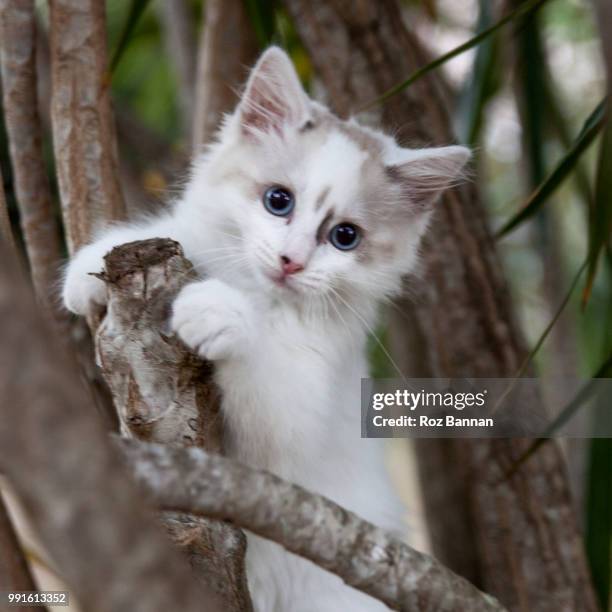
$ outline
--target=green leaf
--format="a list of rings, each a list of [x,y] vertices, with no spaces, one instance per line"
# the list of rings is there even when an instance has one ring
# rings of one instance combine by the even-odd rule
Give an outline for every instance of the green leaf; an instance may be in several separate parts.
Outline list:
[[[545,341],[554,326],[562,314],[569,301],[582,274],[587,266],[586,260],[577,271],[566,294],[560,304],[552,318],[542,333],[534,346],[525,359],[514,378],[519,378],[523,376],[531,362]]]
[[[603,363],[594,374],[591,380],[584,384],[571,401],[563,408],[559,414],[546,429],[541,439],[548,439],[571,419],[577,411],[593,394],[597,386],[596,379],[601,378],[607,378],[610,374],[612,370],[612,353],[610,353]]]
[[[385,326],[380,326],[373,332],[368,335],[368,353],[371,370],[371,377],[383,379],[395,376],[395,371],[387,356],[388,352],[386,348],[388,345],[388,328]]]
[[[110,72],[113,73],[118,65],[129,42],[135,28],[141,16],[149,4],[149,0],[132,0],[127,19],[124,26],[110,64]]]
[[[403,90],[428,73],[442,65],[448,61],[478,45],[504,26],[541,8],[548,0],[528,0],[496,23],[461,45],[444,54],[425,66],[412,73],[408,78],[394,86],[385,92],[379,97],[361,108],[356,112],[364,112],[382,103]]]
[[[540,349],[569,302],[574,291],[582,274],[586,268],[589,259],[585,260],[576,273],[567,292],[552,318],[540,336],[532,349],[525,358],[514,376],[498,400],[493,408],[493,413],[498,411],[518,381],[524,376],[531,362]]]
[[[524,462],[530,458],[542,445],[550,440],[554,433],[566,424],[584,404],[588,400],[592,397],[597,388],[597,384],[596,379],[609,377],[612,372],[612,352],[611,352],[589,381],[582,386],[576,394],[560,412],[554,420],[549,425],[540,437],[531,444],[527,449],[516,461],[511,467],[506,475],[506,479],[512,476]]]
[[[590,145],[606,123],[606,99],[598,104],[598,105],[585,122],[584,126],[570,149],[547,178],[532,194],[527,200],[519,212],[508,221],[504,225],[496,234],[496,238],[501,238],[535,213],[556,190],[570,174],[575,167],[582,155]]]
[[[591,210],[589,236],[589,260],[586,284],[583,296],[583,306],[587,302],[590,296],[597,269],[598,262],[601,254],[609,241],[612,228],[612,122],[608,121],[602,138],[599,157],[595,190],[594,204]]]
[[[536,13],[526,17],[517,37],[518,65],[517,76],[519,109],[530,176],[531,188],[535,189],[546,178],[546,157],[544,148],[546,125],[548,117],[544,98],[542,94],[546,80],[545,67],[545,57]]]
[[[500,85],[498,72],[496,66],[497,46],[493,37],[484,41],[479,47],[474,60],[471,77],[461,92],[458,106],[457,121],[457,132],[459,141],[472,147],[476,144],[482,123],[483,111],[486,103],[494,94]],[[479,0],[480,10],[477,31],[481,32],[487,29],[492,24],[492,4],[487,0]]]
[[[569,131],[566,119],[566,114],[561,107],[561,101],[556,87],[552,80],[550,73],[550,69],[547,67],[546,81],[543,93],[544,103],[548,113],[551,125],[563,148],[568,149],[573,145],[573,136]],[[592,191],[591,182],[585,167],[585,160],[581,157],[574,170],[574,176],[576,185],[576,189],[587,210],[591,204],[592,198]]]

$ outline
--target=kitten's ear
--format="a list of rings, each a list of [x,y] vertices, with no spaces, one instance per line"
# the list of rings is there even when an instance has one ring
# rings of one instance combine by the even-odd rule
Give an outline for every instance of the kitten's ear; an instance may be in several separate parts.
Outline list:
[[[410,202],[421,210],[427,209],[434,203],[444,190],[458,183],[462,176],[462,171],[471,156],[470,150],[462,146],[449,146],[445,147],[418,149],[401,149],[398,161],[386,167],[388,175],[400,184]]]
[[[255,135],[274,131],[281,132],[283,128],[289,125],[299,126],[309,119],[309,100],[301,85],[297,74],[289,57],[281,48],[273,46],[265,51],[252,70],[238,108],[239,118],[243,132],[248,135]]]

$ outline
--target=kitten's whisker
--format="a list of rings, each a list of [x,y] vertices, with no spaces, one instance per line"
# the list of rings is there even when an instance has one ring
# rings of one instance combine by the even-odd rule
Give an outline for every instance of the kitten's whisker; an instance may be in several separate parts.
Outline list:
[[[227,246],[223,247],[219,247],[197,251],[190,253],[190,258],[199,257],[212,253],[227,252],[242,252],[242,249],[240,247],[232,246]]]
[[[239,252],[231,252],[227,253],[223,253],[219,254],[215,257],[209,258],[204,261],[193,263],[194,267],[201,267],[216,261],[221,261],[225,259],[229,259],[228,260],[239,257],[246,257],[245,253]]]
[[[224,256],[218,257],[202,263],[199,267],[201,267],[203,272],[207,272],[211,267],[219,268],[219,265],[227,266],[231,264],[234,265],[242,263],[248,261],[248,257],[239,255],[235,255],[233,256]]]
[[[340,312],[340,311],[337,306],[334,302],[330,295],[329,298],[330,303],[334,309],[338,316],[348,333],[350,339],[353,340],[352,331],[350,327]]]
[[[234,239],[242,242],[246,241],[246,239],[243,235],[239,234],[234,234],[227,232],[215,227],[212,227],[213,231],[220,234]]]
[[[390,354],[378,336],[363,316],[358,313],[340,294],[340,293],[330,286],[331,290],[342,303],[358,318],[377,343],[387,358],[402,380],[406,383],[406,378],[399,367]]]

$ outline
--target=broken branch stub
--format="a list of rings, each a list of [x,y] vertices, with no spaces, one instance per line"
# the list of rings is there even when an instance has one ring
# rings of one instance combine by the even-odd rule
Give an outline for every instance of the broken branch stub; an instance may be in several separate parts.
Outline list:
[[[196,273],[177,242],[169,239],[155,238],[117,246],[105,256],[105,270],[98,275],[107,285],[107,311],[97,331],[96,344],[97,358],[112,394],[119,418],[122,434],[128,437],[175,446],[198,446],[216,454],[222,452],[222,418],[220,412],[220,393],[212,378],[212,365],[193,355],[168,329],[168,320],[173,300],[183,286],[196,278]],[[188,556],[197,577],[203,580],[221,596],[228,611],[251,610],[244,566],[246,539],[241,531],[224,523],[177,514],[163,518],[165,526],[173,539]]]
[[[153,239],[129,243],[115,248],[105,256],[105,270],[100,276],[107,284],[108,308],[97,335],[98,359],[112,392],[124,435],[160,443],[201,446],[213,452],[221,452],[220,396],[212,380],[212,365],[193,356],[166,328],[172,302],[181,288],[196,277],[195,271],[183,255],[180,245],[172,240]]]

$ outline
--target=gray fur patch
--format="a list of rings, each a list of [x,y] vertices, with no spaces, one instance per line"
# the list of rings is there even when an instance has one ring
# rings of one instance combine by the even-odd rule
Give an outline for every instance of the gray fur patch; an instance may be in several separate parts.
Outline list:
[[[358,146],[362,150],[372,157],[380,157],[383,152],[383,147],[380,141],[374,136],[361,128],[357,125],[338,120],[338,122],[335,126],[338,130]]]
[[[324,237],[328,230],[335,213],[332,207],[327,213],[320,224],[318,228],[316,233],[316,237],[317,243],[322,244]]]
[[[330,192],[331,188],[331,187],[328,186],[320,193],[315,202],[315,211],[319,211],[325,202]]]

